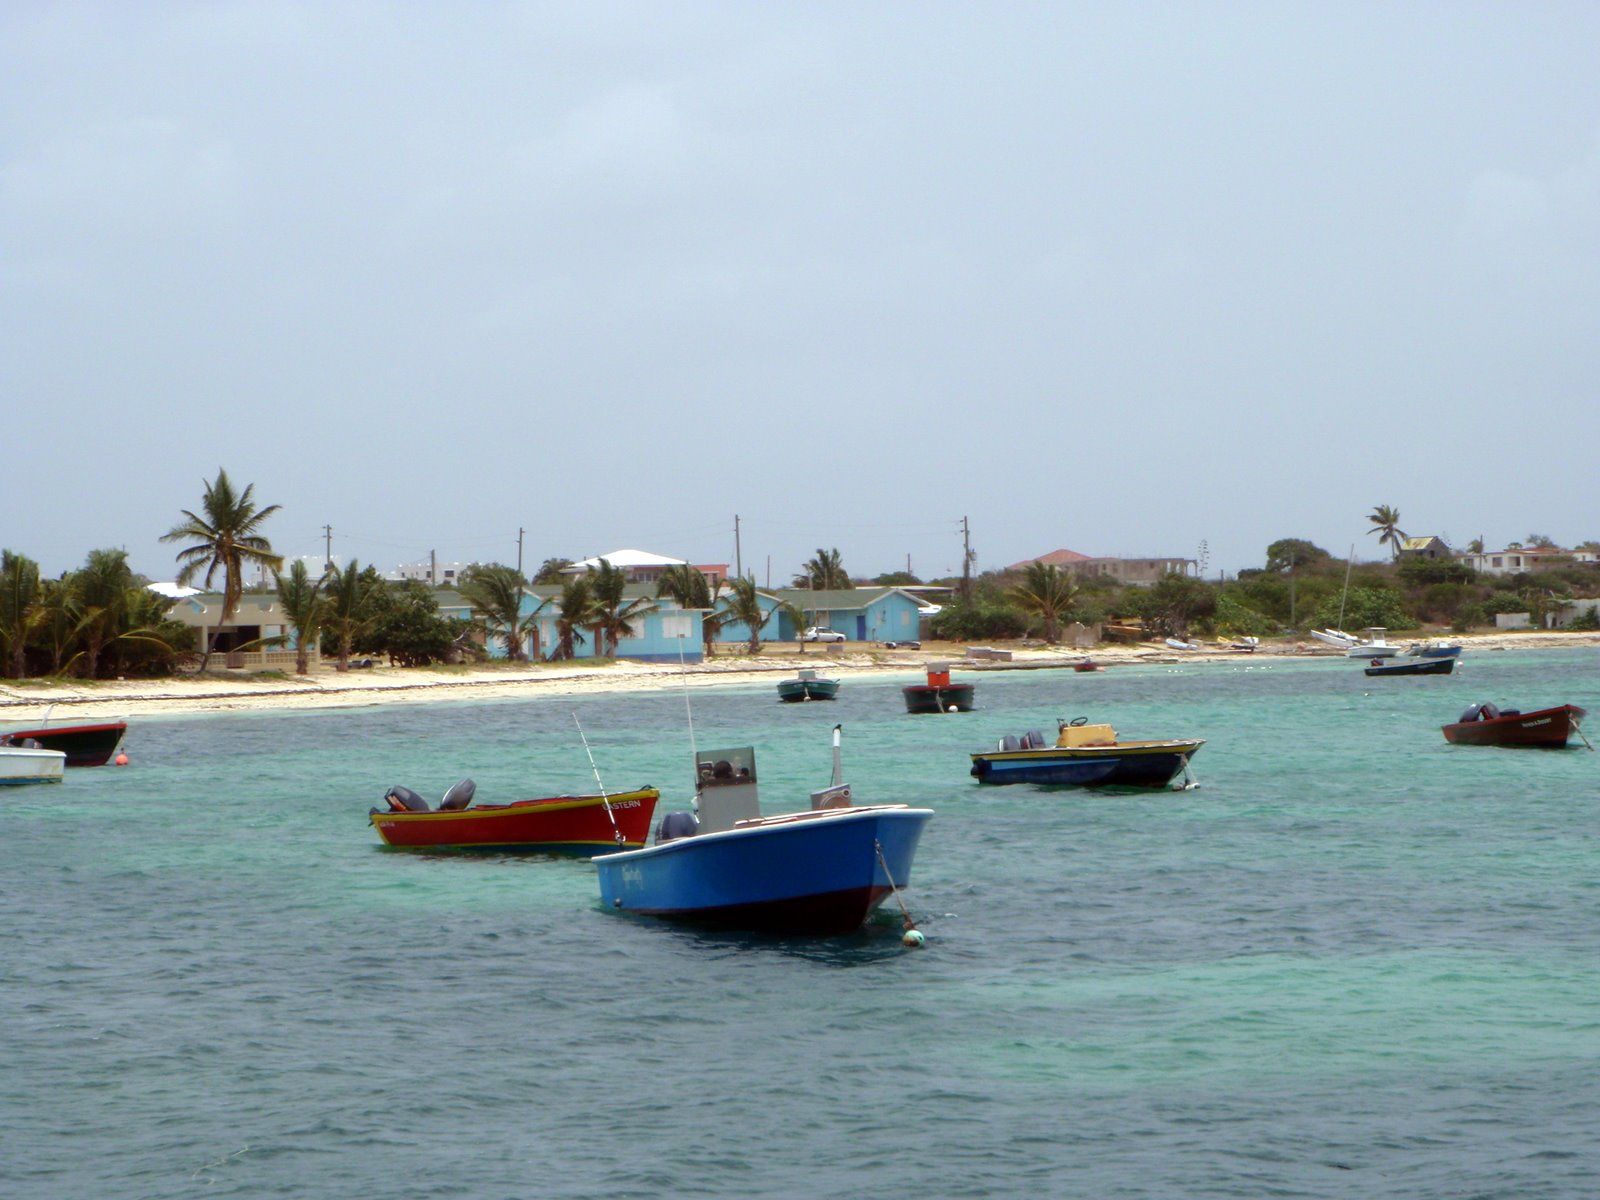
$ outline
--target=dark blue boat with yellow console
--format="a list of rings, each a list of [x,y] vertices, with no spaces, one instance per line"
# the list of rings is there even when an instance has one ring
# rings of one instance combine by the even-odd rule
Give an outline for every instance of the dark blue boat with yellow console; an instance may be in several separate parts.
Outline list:
[[[759,807],[754,749],[745,748],[697,753],[696,811],[666,814],[654,845],[595,858],[603,904],[616,909],[720,928],[806,935],[831,935],[853,932],[893,892],[908,882],[919,838],[933,811],[897,804],[856,807],[839,770],[839,728],[835,728],[833,784],[811,795],[810,809],[764,818]]]
[[[1050,746],[1039,731],[1003,737],[995,751],[971,753],[971,774],[984,784],[1024,783],[1059,786],[1118,786],[1156,788],[1167,786],[1178,776],[1187,774],[1188,762],[1204,743],[1204,739],[1119,741],[1110,724],[1089,724],[1081,717],[1071,722],[1059,722],[1056,743]]]

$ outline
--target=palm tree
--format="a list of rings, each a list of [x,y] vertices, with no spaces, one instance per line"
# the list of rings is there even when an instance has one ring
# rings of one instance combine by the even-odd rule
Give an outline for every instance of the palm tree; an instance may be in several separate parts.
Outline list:
[[[505,638],[509,660],[517,662],[526,660],[522,644],[527,631],[522,607],[526,591],[526,580],[514,568],[498,564],[471,567],[462,576],[458,590],[480,616],[486,631]],[[543,602],[528,615],[527,621],[543,607]]]
[[[634,635],[634,621],[655,608],[655,602],[643,596],[625,601],[626,573],[603,559],[593,573],[591,586],[596,605],[596,634],[604,639],[606,653],[614,655],[620,639]],[[597,652],[601,649],[597,641]]]
[[[1470,541],[1467,547],[1467,553],[1480,555],[1484,553],[1484,541],[1481,536]]]
[[[13,678],[24,678],[26,667],[25,654],[28,637],[39,621],[41,614],[37,606],[40,594],[40,577],[37,563],[23,555],[7,550],[0,557],[0,643]]]
[[[1028,564],[1021,583],[1010,590],[1011,597],[1023,610],[1043,617],[1045,642],[1053,644],[1058,641],[1061,621],[1071,609],[1077,598],[1078,590],[1069,577],[1055,565],[1035,561]]]
[[[563,582],[563,569],[572,565],[571,559],[553,557],[545,559],[532,578],[533,584],[538,585],[559,584]]]
[[[749,631],[748,652],[752,655],[758,654],[760,647],[760,630],[777,609],[763,610],[760,601],[760,595],[753,580],[746,578],[737,578],[729,581],[723,600],[725,610],[724,623],[744,623]]]
[[[185,520],[159,539],[165,542],[193,541],[175,556],[182,565],[177,582],[186,586],[204,569],[204,585],[209,589],[219,568],[224,576],[223,601],[212,636],[206,639],[201,662],[202,672],[207,664],[214,640],[236,610],[243,588],[243,576],[246,563],[257,563],[276,570],[282,566],[282,559],[273,553],[269,541],[258,532],[266,519],[281,508],[275,504],[259,509],[253,501],[253,483],[246,486],[242,493],[236,493],[224,469],[220,469],[216,481],[204,484],[203,517],[182,509]]]
[[[1393,557],[1397,557],[1400,546],[1407,535],[1398,526],[1400,515],[1396,508],[1386,505],[1378,505],[1367,518],[1375,527],[1367,531],[1369,535],[1379,535],[1380,546],[1386,544],[1391,545]]]
[[[810,580],[808,586],[816,590],[842,589],[851,587],[850,579],[842,564],[842,558],[837,548],[826,550],[818,547],[814,557],[803,566],[803,576]]]
[[[800,637],[806,627],[807,616],[802,608],[789,601],[782,601],[778,608],[779,616],[787,616],[795,630],[799,654],[805,654],[806,642]]]
[[[128,633],[129,593],[137,584],[123,550],[102,549],[91,551],[83,568],[73,573],[70,580],[80,612],[76,633],[82,638],[86,678],[97,678],[100,656],[106,644]]]
[[[374,571],[363,572],[354,558],[343,570],[333,566],[321,581],[326,595],[322,625],[335,636],[337,651],[337,670],[346,672],[354,642],[365,633],[374,616],[372,600],[375,590],[383,584]]]
[[[50,652],[50,675],[59,676],[70,662],[66,654],[76,635],[82,614],[75,589],[71,585],[70,575],[64,575],[59,579],[42,580],[33,615],[33,627],[42,631]]]
[[[715,638],[721,624],[720,615],[714,611],[715,602],[705,575],[690,564],[679,564],[665,568],[658,580],[657,598],[670,598],[685,610],[701,610],[702,616],[701,626],[704,657],[712,657]]]
[[[568,580],[556,600],[557,615],[555,625],[558,639],[556,648],[551,657],[555,660],[571,660],[575,653],[575,644],[584,641],[582,629],[593,622],[595,602],[592,590],[587,579],[580,576]]]
[[[297,560],[291,564],[288,578],[278,575],[276,581],[277,595],[285,617],[293,630],[296,644],[296,673],[303,676],[309,673],[309,646],[318,639],[326,618],[326,602],[320,591],[324,578],[312,581],[303,561]]]

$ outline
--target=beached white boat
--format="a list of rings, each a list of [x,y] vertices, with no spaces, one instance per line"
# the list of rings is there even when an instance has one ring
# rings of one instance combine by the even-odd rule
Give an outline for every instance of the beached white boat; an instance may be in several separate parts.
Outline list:
[[[40,783],[60,783],[63,778],[66,756],[63,752],[23,746],[0,746],[0,785],[20,785]]]
[[[1392,657],[1400,653],[1400,648],[1387,643],[1385,639],[1386,629],[1379,627],[1373,627],[1364,631],[1370,636],[1347,649],[1347,657],[1359,659],[1380,659]]]
[[[1201,646],[1195,643],[1182,640],[1172,637],[1165,638],[1165,645],[1173,649],[1189,651],[1197,651],[1201,649]]]
[[[1310,631],[1310,636],[1314,639],[1331,646],[1341,649],[1347,650],[1361,642],[1358,637],[1340,630],[1331,629],[1315,630]]]

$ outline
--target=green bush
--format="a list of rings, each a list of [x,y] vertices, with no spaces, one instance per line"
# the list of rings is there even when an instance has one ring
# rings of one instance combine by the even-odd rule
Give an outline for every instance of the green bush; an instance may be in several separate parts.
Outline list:
[[[1530,608],[1528,601],[1520,595],[1501,592],[1491,596],[1482,606],[1486,614],[1491,617],[1498,614],[1528,612]]]
[[[1228,590],[1223,590],[1217,597],[1215,613],[1215,628],[1220,633],[1231,635],[1244,635],[1269,636],[1278,630],[1280,624],[1266,615],[1244,604]]]
[[[1406,609],[1401,596],[1391,589],[1384,587],[1352,587],[1344,601],[1343,610],[1344,629],[1354,629],[1377,626],[1396,630],[1414,628],[1418,622]],[[1317,627],[1332,627],[1339,621],[1341,605],[1339,595],[1330,595],[1319,604],[1311,621]]]
[[[934,639],[956,641],[1013,638],[1023,637],[1028,627],[1028,618],[1015,606],[979,595],[970,602],[958,602],[948,605],[930,621],[930,634]]]

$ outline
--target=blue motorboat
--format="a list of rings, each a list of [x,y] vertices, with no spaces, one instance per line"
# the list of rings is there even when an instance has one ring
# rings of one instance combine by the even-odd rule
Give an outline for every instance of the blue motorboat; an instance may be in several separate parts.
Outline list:
[[[908,883],[918,842],[932,811],[900,804],[854,807],[850,786],[841,779],[838,726],[834,731],[834,777],[830,786],[812,794],[809,809],[767,818],[760,813],[754,749],[746,748],[697,753],[695,811],[666,814],[653,846],[594,858],[603,904],[615,909],[723,928],[805,935],[834,935],[855,931],[892,892]]]

